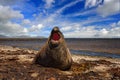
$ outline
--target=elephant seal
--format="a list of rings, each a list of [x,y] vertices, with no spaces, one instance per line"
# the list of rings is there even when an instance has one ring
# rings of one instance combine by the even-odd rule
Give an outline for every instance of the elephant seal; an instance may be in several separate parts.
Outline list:
[[[71,68],[72,62],[73,61],[70,53],[69,50],[66,45],[63,34],[62,33],[59,29],[58,27],[54,27],[52,30],[50,35],[46,43],[41,49],[35,57],[34,59],[34,63],[37,64],[47,67],[51,67],[60,69],[61,70],[67,70]]]

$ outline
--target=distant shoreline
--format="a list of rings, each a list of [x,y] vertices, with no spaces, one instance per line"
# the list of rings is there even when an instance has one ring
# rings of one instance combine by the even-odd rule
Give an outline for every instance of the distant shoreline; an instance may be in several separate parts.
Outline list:
[[[65,38],[67,45],[69,49],[77,50],[88,51],[96,52],[111,53],[120,54],[120,38]],[[45,43],[47,40],[47,38],[0,38],[0,45],[5,45],[19,47],[23,47],[37,50],[41,48]]]
[[[65,40],[120,40],[120,38],[65,38]],[[2,40],[47,40],[49,38],[0,38],[0,42]]]
[[[3,38],[0,38],[1,39],[48,39],[48,37],[25,37],[27,38],[23,37],[25,38],[19,37],[7,37]],[[67,39],[120,39],[120,38],[64,38]]]

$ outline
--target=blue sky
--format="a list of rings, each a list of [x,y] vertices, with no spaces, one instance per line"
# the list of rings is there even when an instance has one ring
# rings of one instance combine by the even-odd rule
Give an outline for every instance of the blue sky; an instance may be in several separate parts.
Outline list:
[[[120,38],[120,1],[118,0],[0,0],[0,35],[3,35],[11,37],[20,36],[28,36],[32,37],[41,36],[48,37],[52,28],[55,26],[58,26],[63,33],[66,38]]]

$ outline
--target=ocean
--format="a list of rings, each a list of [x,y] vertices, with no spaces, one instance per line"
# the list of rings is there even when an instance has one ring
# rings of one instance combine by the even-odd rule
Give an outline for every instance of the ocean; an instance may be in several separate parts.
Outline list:
[[[78,54],[90,56],[100,56],[105,57],[116,58],[120,58],[120,39],[118,38],[111,38],[113,39],[105,38],[69,38],[65,39],[66,41],[66,43],[72,54]],[[26,48],[36,50],[40,50],[40,48],[44,45],[47,40],[47,39],[31,38],[8,38],[4,39],[0,39],[0,45],[6,45],[16,47],[22,48]]]

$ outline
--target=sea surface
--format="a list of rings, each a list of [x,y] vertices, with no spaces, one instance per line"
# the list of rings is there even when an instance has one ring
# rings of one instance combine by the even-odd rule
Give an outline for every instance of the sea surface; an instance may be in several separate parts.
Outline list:
[[[117,39],[113,38],[115,39],[111,38],[113,39],[105,39],[101,38],[103,39],[91,38],[84,38],[80,39],[76,38],[68,38],[70,39],[65,39],[66,41],[66,43],[72,54],[78,54],[92,56],[100,56],[105,57],[116,58],[120,58],[120,39],[116,38]],[[16,38],[12,39],[14,38],[11,38],[7,39],[0,39],[0,45],[6,45],[15,47],[24,48],[32,49],[36,50],[40,50],[41,47],[46,43],[47,39],[43,39],[35,38],[30,39],[22,38],[23,39]]]

